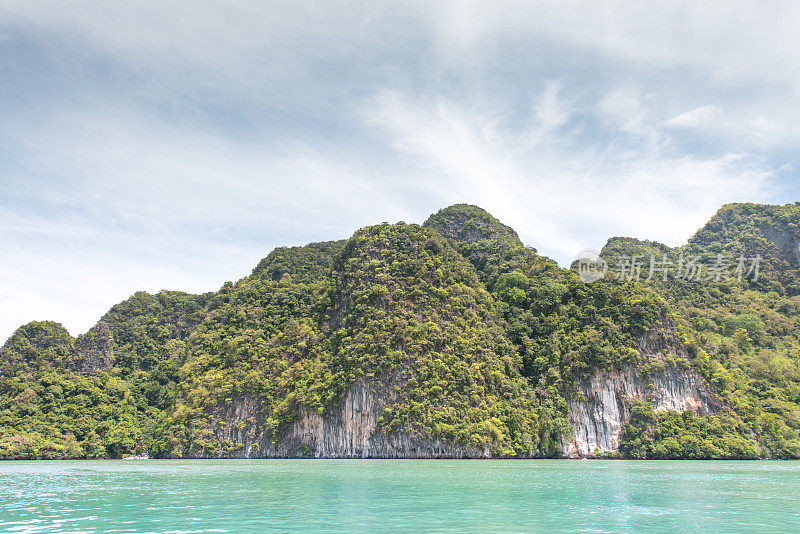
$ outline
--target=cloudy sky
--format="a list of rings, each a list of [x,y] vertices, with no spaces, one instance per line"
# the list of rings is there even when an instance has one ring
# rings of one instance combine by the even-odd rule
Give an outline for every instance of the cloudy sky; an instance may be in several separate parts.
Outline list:
[[[112,305],[139,289],[207,291],[243,276],[274,247],[347,237],[359,227],[383,221],[421,222],[435,210],[458,201],[478,204],[518,230],[524,242],[565,265],[583,248],[600,248],[609,236],[626,234],[680,245],[724,203],[738,201],[785,203],[800,199],[800,5],[796,2],[597,2],[407,2],[404,7],[378,2],[149,1],[115,2],[0,0],[0,338],[5,339],[17,326],[31,320],[60,320],[74,336],[85,331]]]

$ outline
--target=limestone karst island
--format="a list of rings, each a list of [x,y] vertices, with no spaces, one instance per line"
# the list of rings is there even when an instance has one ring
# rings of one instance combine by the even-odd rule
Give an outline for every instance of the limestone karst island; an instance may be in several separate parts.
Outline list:
[[[0,533],[240,534],[800,533],[800,1],[366,0],[0,0]]]
[[[684,245],[674,249],[653,241],[613,237],[599,253],[611,266],[602,278],[587,284],[576,268],[563,268],[520,241],[516,232],[479,207],[459,203],[433,214],[422,224],[380,224],[360,229],[348,239],[273,250],[244,278],[210,293],[140,292],[112,307],[87,333],[74,338],[57,322],[34,322],[21,326],[0,349],[0,457],[8,459],[117,458],[129,455],[170,458],[524,458],[597,457],[655,459],[779,459],[800,457],[800,283],[800,205],[729,204],[724,207]],[[678,277],[675,270],[652,276],[650,261],[688,257],[731,258],[727,276]],[[738,259],[760,258],[758,277],[734,278]],[[641,269],[637,280],[612,266],[618,257]]]

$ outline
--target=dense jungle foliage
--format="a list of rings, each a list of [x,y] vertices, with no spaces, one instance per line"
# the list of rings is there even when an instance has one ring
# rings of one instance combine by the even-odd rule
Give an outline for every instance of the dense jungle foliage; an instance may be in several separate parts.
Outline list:
[[[569,434],[568,401],[581,395],[578,385],[596,370],[635,365],[647,374],[674,364],[696,368],[719,398],[720,410],[705,416],[654,411],[649,403],[634,403],[621,440],[620,455],[637,458],[800,457],[800,299],[797,279],[800,207],[743,204],[726,206],[683,247],[672,249],[660,243],[613,237],[600,254],[607,258],[635,254],[646,258],[671,254],[761,254],[764,259],[760,281],[618,280],[612,275],[591,284],[522,244],[516,232],[476,206],[454,205],[433,215],[423,224],[383,224],[358,230],[350,239],[274,250],[245,278],[204,296],[163,291],[154,295],[140,292],[110,309],[88,333],[73,339],[57,322],[34,322],[19,328],[0,350],[0,458],[102,458],[142,452],[157,456],[236,455],[242,444],[223,428],[225,412],[238,401],[257,399],[261,419],[248,421],[237,432],[282,435],[304,412],[331,413],[354,382],[376,385],[389,400],[377,430],[460,444],[502,456],[559,456],[562,437]],[[686,359],[644,353],[639,341],[668,324],[685,348]]]
[[[657,277],[649,284],[668,301],[677,318],[694,365],[718,393],[726,408],[719,413],[703,417],[647,414],[642,407],[627,429],[627,443],[622,446],[623,453],[635,457],[673,458],[706,457],[714,458],[765,457],[792,458],[800,456],[800,300],[797,294],[800,205],[768,206],[752,204],[725,205],[685,246],[673,249],[659,243],[620,238],[610,239],[600,255],[611,263],[615,257],[633,254],[660,257],[666,253],[675,258],[682,253],[714,258],[719,254],[735,257],[745,254],[763,256],[758,281],[730,279],[681,280],[670,277],[667,283]],[[677,436],[692,435],[699,439],[698,424],[700,429],[715,428],[710,436],[718,436],[708,448]]]

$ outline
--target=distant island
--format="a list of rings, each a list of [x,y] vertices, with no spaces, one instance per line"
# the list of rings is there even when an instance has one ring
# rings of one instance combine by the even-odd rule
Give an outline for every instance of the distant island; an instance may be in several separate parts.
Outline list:
[[[276,457],[477,458],[605,457],[658,459],[800,458],[800,205],[727,204],[681,248],[630,238],[611,238],[598,255],[608,262],[594,280],[585,281],[578,264],[567,270],[523,244],[515,231],[478,207],[460,204],[432,214],[424,224],[381,224],[361,229],[348,239],[273,250],[243,279],[201,296],[173,291],[139,292],[111,308],[86,334],[73,338],[58,322],[33,322],[20,327],[0,349],[0,458],[263,458]],[[705,270],[688,271],[699,259],[706,259]]]

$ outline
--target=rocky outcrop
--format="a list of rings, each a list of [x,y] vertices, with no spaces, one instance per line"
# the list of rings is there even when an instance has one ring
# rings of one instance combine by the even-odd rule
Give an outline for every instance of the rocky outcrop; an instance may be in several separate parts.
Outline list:
[[[630,417],[631,403],[636,400],[650,402],[656,411],[674,410],[679,412],[690,411],[702,415],[715,411],[718,406],[717,400],[704,381],[693,369],[681,367],[670,367],[647,378],[642,371],[632,365],[624,368],[607,371],[596,370],[593,376],[580,382],[576,394],[569,400],[569,417],[574,432],[562,441],[564,455],[571,457],[585,457],[617,453],[619,449],[619,438],[624,424]]]
[[[393,401],[394,394],[391,389],[358,381],[352,385],[336,409],[325,415],[302,410],[298,421],[273,441],[265,430],[265,417],[260,412],[260,404],[256,398],[250,397],[237,400],[216,415],[218,437],[236,444],[236,451],[231,455],[244,458],[282,458],[305,457],[328,458],[485,458],[490,456],[489,451],[416,436],[406,433],[385,433],[377,429],[378,420],[385,407]],[[203,451],[196,451],[189,456],[203,457],[207,456]]]
[[[378,429],[378,420],[385,407],[393,401],[393,394],[390,390],[359,381],[353,384],[336,408],[325,415],[301,409],[299,420],[273,440],[266,429],[266,418],[256,397],[239,398],[215,414],[215,433],[220,440],[233,444],[234,450],[211,454],[204,451],[189,451],[188,457],[232,456],[246,458],[489,458],[490,451],[402,433],[386,434]],[[691,368],[680,366],[668,367],[649,376],[636,366],[603,371],[597,369],[592,376],[579,382],[575,393],[569,397],[569,417],[573,431],[562,440],[563,454],[568,457],[588,457],[618,453],[621,430],[629,418],[632,401],[645,401],[651,403],[656,411],[690,411],[702,415],[716,411],[720,407],[717,398],[699,374]]]
[[[623,427],[630,417],[631,404],[635,401],[644,401],[652,404],[655,412],[671,410],[679,412],[689,411],[702,415],[719,410],[719,400],[702,377],[688,365],[688,354],[676,331],[674,323],[665,317],[649,332],[640,339],[637,349],[643,361],[650,362],[651,366],[633,365],[607,370],[596,369],[591,377],[579,381],[576,390],[569,398],[569,418],[574,431],[561,442],[564,455],[571,457],[583,457],[612,454],[619,452],[619,439]]]
[[[796,266],[800,263],[800,242],[794,234],[788,230],[783,228],[765,225],[759,228],[765,238],[777,247],[780,251],[783,258],[788,262]]]
[[[217,437],[235,445],[235,449],[224,454],[244,458],[487,458],[491,456],[489,451],[402,433],[387,434],[377,429],[378,420],[386,405],[392,402],[392,393],[386,389],[357,381],[348,391],[336,409],[325,415],[302,410],[298,421],[276,439],[271,439],[266,429],[266,417],[260,411],[260,401],[254,397],[239,398],[215,415]],[[656,411],[690,411],[702,415],[718,410],[717,398],[695,370],[680,366],[670,367],[649,377],[634,365],[607,371],[596,370],[590,378],[580,381],[576,392],[569,400],[569,417],[573,431],[561,441],[563,454],[568,457],[588,457],[618,453],[622,428],[629,418],[632,402],[637,400],[651,402]],[[195,450],[187,455],[193,457],[218,456]]]
[[[107,371],[113,366],[114,360],[112,341],[112,335],[108,326],[104,321],[100,321],[97,325],[84,335],[79,338],[75,344],[76,360],[75,364],[80,373],[86,375],[93,375],[100,371]]]
[[[322,414],[300,408],[297,421],[274,439],[267,430],[267,418],[257,397],[250,396],[236,399],[213,415],[212,427],[217,438],[232,445],[228,450],[215,452],[191,451],[186,456],[203,457],[224,455],[246,458],[284,458],[305,457],[330,458],[491,458],[490,451],[404,433],[384,433],[378,427],[378,421],[385,408],[395,402],[398,394],[391,380],[372,383],[357,381],[352,385],[334,409]],[[596,369],[591,376],[578,381],[572,393],[567,395],[568,413],[573,432],[562,438],[562,453],[568,457],[588,457],[618,453],[621,430],[630,417],[632,402],[643,401],[651,403],[656,411],[689,411],[702,415],[719,410],[719,400],[703,378],[688,365],[688,354],[671,320],[663,317],[659,324],[641,339],[637,347],[642,364],[609,369]]]

